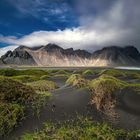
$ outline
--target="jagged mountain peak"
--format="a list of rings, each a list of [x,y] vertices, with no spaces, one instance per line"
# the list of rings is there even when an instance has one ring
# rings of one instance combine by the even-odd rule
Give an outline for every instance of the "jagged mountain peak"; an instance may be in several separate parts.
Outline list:
[[[64,49],[56,44],[50,43],[49,44],[36,47],[29,47],[22,45],[17,48],[13,51],[9,51],[4,55],[1,58],[2,61],[7,64],[25,65],[29,65],[52,66],[62,66],[60,65],[67,66],[121,66],[140,65],[140,54],[138,50],[133,46],[124,46],[126,47],[113,46],[105,47],[100,50],[98,50],[93,53],[87,52],[89,51],[79,49],[75,50],[72,48]]]
[[[22,45],[21,45],[14,50],[15,51],[21,51],[27,49],[31,49],[29,47]]]
[[[41,50],[51,51],[54,50],[62,50],[64,49],[59,46],[55,44],[50,43],[46,45],[41,47]]]

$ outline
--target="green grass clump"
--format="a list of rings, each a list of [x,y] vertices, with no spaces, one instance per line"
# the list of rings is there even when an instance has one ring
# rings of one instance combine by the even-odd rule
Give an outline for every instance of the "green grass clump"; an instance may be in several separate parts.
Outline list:
[[[34,90],[30,87],[21,83],[10,78],[4,77],[0,77],[0,101],[8,102],[12,103],[11,102],[21,103],[20,104],[24,103],[22,104],[27,103],[33,101],[34,97],[35,99],[36,94]]]
[[[42,92],[47,91],[53,90],[59,87],[57,85],[55,82],[46,80],[38,80],[40,81],[37,81],[33,82],[27,84],[30,85],[34,90]]]
[[[112,113],[112,115],[114,115],[112,109],[115,107],[116,103],[115,91],[120,90],[129,85],[127,83],[116,78],[112,76],[104,75],[100,76],[100,77],[89,82],[89,88],[92,92],[93,94],[92,101],[96,106],[97,109],[100,110],[104,111],[108,113]]]
[[[82,87],[86,87],[88,82],[87,81],[87,80],[83,78],[80,74],[73,74],[67,79],[66,84],[75,86],[79,88]]]
[[[121,77],[126,76],[124,72],[121,70],[111,69],[107,69],[109,70],[105,70],[101,71],[99,75],[105,74],[116,77]]]
[[[131,132],[127,132],[123,130],[117,129],[113,129],[110,125],[103,123],[96,123],[86,118],[83,118],[76,121],[71,120],[62,124],[56,125],[51,123],[46,123],[43,130],[30,134],[31,133],[27,133],[21,137],[21,140],[35,140],[33,139],[42,140],[81,140],[115,140],[119,139],[126,140],[135,139],[138,137],[139,131]]]
[[[0,103],[0,134],[1,136],[9,133],[13,130],[13,128],[19,124],[19,122],[21,122],[24,118],[24,107],[21,106],[17,104],[5,103]]]
[[[59,78],[68,78],[69,76],[69,74],[56,74],[52,77]]]
[[[90,69],[83,71],[82,75],[94,75],[94,71],[92,70],[88,70]]]
[[[21,76],[16,76],[10,77],[13,79],[21,82],[24,83],[36,81],[40,80],[39,79],[39,78],[35,76],[23,75],[19,75]]]
[[[0,69],[0,75],[5,76],[13,76],[26,75],[30,75],[39,76],[46,75],[49,73],[47,71],[43,70],[34,69],[22,70],[8,69]]]
[[[59,70],[55,73],[58,74],[68,74],[70,72],[67,70]]]
[[[47,92],[39,92],[35,91],[32,87],[21,83],[21,82],[11,79],[13,78],[3,77],[1,75],[0,80],[0,135],[4,135],[10,132],[27,114],[23,114],[26,112],[27,113],[32,110],[34,114],[39,115],[40,111],[40,108],[47,103],[47,101],[50,96],[51,95]],[[48,82],[49,86],[49,90],[50,88],[52,89],[54,85],[50,82]],[[38,84],[40,84],[39,82]]]
[[[48,80],[49,77],[50,79],[50,76],[48,75],[44,75],[40,77],[40,80]]]

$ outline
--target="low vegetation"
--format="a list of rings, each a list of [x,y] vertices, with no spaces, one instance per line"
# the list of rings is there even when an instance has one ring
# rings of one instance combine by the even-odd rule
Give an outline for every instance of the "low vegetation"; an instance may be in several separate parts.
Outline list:
[[[86,87],[88,83],[89,82],[85,79],[79,74],[73,74],[67,79],[66,84],[78,87],[79,88]]]
[[[121,70],[112,69],[108,69],[106,70],[102,70],[99,75],[105,74],[108,75],[116,77],[121,77],[125,76],[125,73]]]
[[[5,76],[15,76],[24,75],[28,75],[32,76],[30,75],[38,76],[38,77],[43,75],[47,75],[49,73],[47,71],[43,70],[34,69],[22,70],[8,69],[0,69],[0,75]]]
[[[27,113],[28,108],[33,109],[34,113],[39,114],[40,107],[43,106],[50,95],[47,91],[47,93],[41,92],[37,92],[30,86],[23,84],[22,83],[7,77],[1,76],[0,79],[0,135],[4,135],[12,131],[14,127],[16,127],[26,116],[25,112]]]
[[[4,135],[10,133],[13,129],[16,126],[23,120],[25,116],[24,111],[24,107],[17,104],[5,103],[0,103],[0,135]]]
[[[72,75],[72,71],[62,70],[41,70],[37,69],[23,70],[5,69],[1,69],[0,72],[0,131],[0,135],[4,135],[9,133],[26,117],[28,110],[33,109],[38,116],[40,112],[40,108],[46,104],[48,99],[51,96],[50,91],[58,88],[57,84],[52,81],[47,80],[52,77],[63,77],[68,78],[65,84],[75,86],[78,88],[88,88],[92,93],[92,102],[98,110],[103,112],[114,117],[116,115],[113,110],[117,103],[116,96],[116,92],[123,89],[123,88],[128,87],[136,91],[140,92],[140,84],[127,83],[117,78],[124,77],[128,77],[136,79],[140,78],[139,72],[126,71],[111,69],[106,70],[99,72],[102,70],[91,70],[89,69],[85,70],[77,71]],[[87,119],[82,118],[77,121],[70,121],[63,124],[54,124],[46,123],[44,129],[36,132],[32,134],[26,134],[21,137],[21,140],[31,140],[38,139],[44,140],[48,139],[49,140],[53,139],[60,140],[72,140],[70,139],[79,140],[115,140],[120,139],[125,140],[129,140],[137,138],[139,131],[130,133],[123,130],[117,130],[106,124],[102,123],[96,123]],[[91,75],[95,75],[99,75],[99,77],[90,81],[86,80],[83,76]]]
[[[93,70],[87,69],[89,70],[84,70],[82,73],[82,75],[94,75],[95,74]]]
[[[85,118],[80,118],[79,120],[73,121],[73,120],[66,122],[62,124],[54,124],[46,123],[43,130],[32,133],[34,134],[27,133],[20,138],[20,140],[59,140],[130,140],[138,138],[139,131],[131,132],[127,132],[123,130],[118,130],[114,129],[110,126],[104,123],[96,123],[89,119]]]
[[[40,80],[48,80],[49,77],[50,79],[50,76],[48,75],[44,75],[40,77]]]
[[[55,82],[46,80],[38,80],[40,81],[31,82],[27,84],[30,85],[34,90],[42,92],[53,90],[59,87],[57,85]]]
[[[13,102],[12,103],[14,102],[18,103],[23,104],[33,101],[35,99],[36,95],[35,91],[30,87],[23,84],[10,78],[4,77],[0,77],[0,101],[3,102],[3,101],[8,103],[11,102],[9,103]]]
[[[11,77],[11,78],[20,82],[25,83],[29,82],[38,81],[39,79],[39,78],[35,76],[25,75],[21,75],[19,76],[15,76]]]
[[[99,75],[106,74],[111,76],[118,77],[122,78],[122,77],[126,78],[135,79],[140,79],[140,73],[138,71],[124,70],[110,69],[106,69],[108,70],[102,70],[99,74]]]
[[[92,92],[93,94],[92,99],[92,103],[94,103],[95,104],[97,109],[106,113],[109,115],[115,115],[115,113],[112,109],[114,108],[116,104],[116,100],[115,93],[117,90],[121,90],[122,89],[128,85],[127,83],[116,78],[112,76],[104,75],[100,76],[100,77],[89,82],[89,88]]]

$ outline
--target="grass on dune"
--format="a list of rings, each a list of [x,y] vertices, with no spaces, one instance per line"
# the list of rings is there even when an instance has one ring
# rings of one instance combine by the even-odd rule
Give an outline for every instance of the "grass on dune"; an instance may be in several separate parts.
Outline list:
[[[44,75],[40,77],[40,80],[48,80],[48,78],[52,77],[48,75]]]
[[[99,75],[105,74],[116,77],[125,76],[125,73],[121,70],[112,69],[108,69],[106,70],[102,70]]]
[[[130,88],[138,93],[140,92],[140,84],[127,83],[127,82],[120,80],[112,76],[106,75],[104,74],[98,77],[99,78],[93,79],[93,80],[89,82],[88,87],[93,94],[92,95],[92,103],[95,104],[95,105],[97,109],[106,113],[109,115],[116,115],[114,111],[113,113],[113,110],[117,103],[117,91],[119,91],[125,88]]]
[[[25,115],[24,112],[24,107],[17,104],[5,103],[0,103],[0,135],[4,135],[10,133],[13,129],[16,126],[23,120]]]
[[[4,77],[0,77],[0,101],[9,102],[13,102],[20,103],[20,104],[28,102],[33,101],[34,97],[35,99],[36,94],[34,90],[30,87],[23,84],[10,78]]]
[[[20,82],[25,83],[30,82],[37,81],[41,78],[35,76],[25,75],[22,75],[18,76],[12,76],[11,78]]]
[[[82,75],[78,74],[71,74],[73,75],[69,75],[71,76],[67,79],[66,84],[75,86],[79,88],[86,87],[88,82],[85,78],[84,80],[84,76],[83,78]]]
[[[8,69],[1,69],[0,71],[0,75],[7,76],[12,76],[27,75],[31,75],[38,76],[47,75],[48,73],[48,72],[44,70],[30,69],[26,70],[22,70]]]
[[[135,71],[125,70],[109,69],[107,70],[102,70],[99,75],[105,74],[116,77],[123,77],[135,79],[140,79],[140,75],[139,71]]]
[[[38,80],[40,81],[37,81],[33,82],[27,84],[30,85],[34,90],[42,92],[47,91],[53,90],[59,87],[57,85],[55,82],[46,80]]]
[[[96,123],[91,120],[87,118],[81,118],[75,121],[74,120],[66,121],[65,123],[57,125],[50,123],[46,123],[43,130],[38,131],[31,134],[32,133],[27,133],[23,135],[20,139],[21,140],[36,140],[34,139],[41,140],[81,140],[115,140],[119,139],[124,140],[130,140],[135,139],[138,137],[139,131],[131,132],[127,132],[123,130],[117,129],[113,129],[110,125],[103,123]]]
[[[120,90],[129,85],[127,83],[116,78],[112,76],[104,75],[100,76],[100,77],[93,80],[89,82],[88,88],[92,91],[93,95],[92,93],[92,103],[96,105],[97,110],[103,111],[103,112],[108,114],[109,115],[113,117],[115,117],[116,114],[113,110],[116,104],[116,99],[115,92],[118,90]]]
[[[82,73],[82,75],[94,75],[95,74],[93,70],[87,69],[89,70],[84,70]]]
[[[32,109],[34,114],[40,115],[39,114],[40,108],[45,104],[47,103],[47,100],[50,96],[51,95],[47,92],[37,92],[30,86],[23,84],[22,83],[7,77],[1,76],[0,79],[0,135],[4,135],[8,133],[13,130],[14,127],[16,127],[16,125],[20,123],[23,118],[26,117],[27,113],[28,113],[27,110]]]

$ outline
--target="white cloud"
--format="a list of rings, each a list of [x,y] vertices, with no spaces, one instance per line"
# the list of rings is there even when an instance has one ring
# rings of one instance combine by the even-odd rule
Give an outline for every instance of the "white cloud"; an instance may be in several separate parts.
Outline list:
[[[72,47],[75,49],[84,49],[93,50],[93,51],[100,48],[104,46],[113,45],[136,45],[140,44],[139,36],[138,34],[140,30],[135,27],[138,27],[134,24],[134,21],[129,20],[129,25],[128,27],[126,22],[129,18],[127,16],[128,13],[126,11],[124,12],[126,4],[129,1],[125,0],[119,0],[107,11],[101,15],[97,16],[94,20],[93,17],[82,17],[80,21],[84,20],[89,19],[90,23],[86,23],[77,28],[69,29],[54,31],[37,31],[25,36],[18,38],[11,36],[0,36],[0,42],[6,43],[14,45],[25,45],[30,47],[42,45],[45,45],[49,43],[55,43],[65,48]],[[134,15],[137,13],[137,17],[140,16],[140,12],[134,12],[136,11],[138,7],[134,7],[131,3],[131,5],[129,9]],[[137,20],[137,24],[139,23],[140,25],[140,21],[138,22]],[[0,53],[2,54],[2,52],[0,49]]]
[[[7,52],[9,50],[13,51],[13,50],[17,48],[19,46],[11,46],[13,45],[5,47],[4,48],[0,48],[0,56],[1,56]]]

